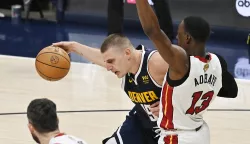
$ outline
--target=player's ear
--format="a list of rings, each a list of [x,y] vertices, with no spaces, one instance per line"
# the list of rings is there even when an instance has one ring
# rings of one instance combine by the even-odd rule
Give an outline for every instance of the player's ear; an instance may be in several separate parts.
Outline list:
[[[186,43],[189,44],[190,44],[191,40],[192,37],[188,34],[186,34]]]
[[[125,48],[124,53],[125,51],[125,56],[126,56],[129,61],[131,57],[131,49],[129,48]]]
[[[28,123],[28,127],[30,131],[30,132],[34,132],[35,130],[31,123]]]
[[[130,55],[131,53],[131,49],[129,48],[125,48],[125,55]]]

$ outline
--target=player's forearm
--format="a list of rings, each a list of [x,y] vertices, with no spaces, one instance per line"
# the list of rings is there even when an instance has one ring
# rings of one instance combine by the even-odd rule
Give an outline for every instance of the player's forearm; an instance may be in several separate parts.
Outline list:
[[[169,39],[165,34],[165,33],[161,31],[159,23],[157,17],[149,4],[147,0],[137,0],[136,2],[137,10],[141,24],[145,33],[153,42],[155,46],[158,50],[162,57],[169,63],[171,63],[172,60],[171,60],[173,56],[172,43]]]
[[[95,48],[80,44],[81,43],[75,43],[73,47],[73,51],[78,54],[80,55],[89,61],[90,61],[100,66],[105,67],[105,62],[103,60],[101,53],[99,49]]]
[[[145,34],[150,35],[155,31],[160,31],[160,27],[157,17],[154,12],[150,5],[149,6],[148,0],[136,0],[136,5],[139,18],[143,29],[145,33]]]

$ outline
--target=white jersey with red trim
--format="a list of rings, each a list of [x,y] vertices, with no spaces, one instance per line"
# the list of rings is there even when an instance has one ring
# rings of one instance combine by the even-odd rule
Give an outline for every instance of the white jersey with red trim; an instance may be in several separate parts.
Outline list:
[[[171,129],[190,130],[194,130],[199,127],[204,123],[203,118],[203,114],[214,99],[217,95],[222,86],[222,70],[220,62],[218,58],[215,54],[210,53],[208,59],[192,56],[190,56],[190,69],[188,73],[180,84],[171,84],[177,81],[171,81],[166,74],[166,76],[163,84],[162,94],[160,102],[160,112],[158,122],[157,122],[159,127],[164,130]]]
[[[49,144],[87,144],[86,142],[81,139],[78,138],[74,136],[68,135],[61,133],[60,134],[54,137],[50,140]]]

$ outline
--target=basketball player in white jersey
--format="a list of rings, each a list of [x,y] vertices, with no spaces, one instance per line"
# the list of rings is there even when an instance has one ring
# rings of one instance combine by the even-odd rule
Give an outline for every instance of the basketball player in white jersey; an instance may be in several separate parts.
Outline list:
[[[28,126],[29,129],[33,138],[37,143],[42,144],[87,144],[87,143],[80,139],[76,137],[60,132],[58,124],[59,122],[57,115],[57,113],[56,104],[50,100],[45,98],[41,98],[43,99],[36,99],[32,101],[29,105],[27,109],[27,115],[29,123]]]
[[[158,120],[158,125],[161,129],[161,134],[158,143],[161,144],[210,144],[210,138],[209,129],[202,116],[208,107],[217,95],[226,95],[233,98],[237,96],[237,86],[234,79],[227,70],[225,61],[219,56],[212,53],[205,53],[205,44],[210,34],[210,26],[205,20],[199,17],[193,17],[191,16],[184,19],[179,25],[177,38],[179,46],[173,45],[166,35],[160,29],[157,18],[147,1],[148,0],[137,0],[136,6],[141,24],[145,33],[154,44],[165,61],[169,63],[169,68],[164,81],[160,103],[160,112]]]

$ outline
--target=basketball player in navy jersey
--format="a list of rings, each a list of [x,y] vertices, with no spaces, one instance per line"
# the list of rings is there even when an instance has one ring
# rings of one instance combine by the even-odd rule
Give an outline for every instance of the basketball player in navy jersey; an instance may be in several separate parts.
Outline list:
[[[154,128],[157,126],[157,119],[159,111],[159,100],[161,93],[161,85],[168,68],[168,64],[165,62],[156,50],[148,50],[142,45],[137,46],[136,48],[133,46],[128,38],[120,34],[110,34],[104,41],[100,49],[92,48],[76,42],[61,42],[53,44],[64,49],[68,52],[74,52],[82,56],[88,60],[107,69],[115,74],[118,78],[122,78],[122,87],[133,103],[135,103],[135,107],[132,109],[124,122],[111,137],[103,140],[103,144],[157,144],[158,138]]]
[[[184,19],[179,25],[177,38],[179,46],[173,45],[167,36],[161,30],[157,18],[152,9],[146,0],[137,0],[136,6],[141,24],[145,33],[154,44],[163,58],[170,65],[163,84],[162,95],[160,102],[160,111],[158,121],[158,126],[162,129],[158,143],[161,144],[209,144],[210,140],[209,129],[206,123],[203,119],[203,114],[217,95],[219,96],[235,98],[237,95],[238,90],[237,85],[232,75],[227,71],[226,62],[221,56],[211,53],[206,53],[205,48],[205,44],[210,34],[210,26],[205,20],[199,17],[195,17],[191,16]]]
[[[103,140],[103,144],[157,144],[158,139],[157,134],[155,131],[157,126],[156,122],[159,112],[159,100],[161,89],[161,85],[168,67],[168,65],[161,57],[157,51],[147,49],[142,45],[140,45],[135,48],[127,37],[116,33],[122,33],[123,11],[123,0],[110,0],[108,8],[108,17],[109,21],[108,32],[108,36],[103,43],[101,47],[101,50],[90,47],[74,42],[60,42],[53,45],[64,48],[67,52],[74,52],[82,56],[88,60],[96,64],[106,68],[118,76],[118,78],[123,78],[122,86],[124,90],[131,100],[131,101],[135,103],[135,107],[130,112],[123,123],[112,136]],[[173,26],[167,0],[153,0],[155,9],[160,19],[160,25],[164,32],[171,38],[173,38]]]

